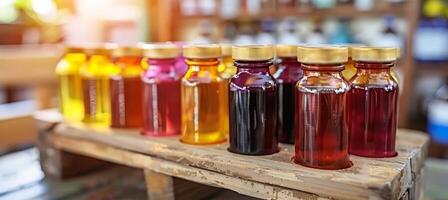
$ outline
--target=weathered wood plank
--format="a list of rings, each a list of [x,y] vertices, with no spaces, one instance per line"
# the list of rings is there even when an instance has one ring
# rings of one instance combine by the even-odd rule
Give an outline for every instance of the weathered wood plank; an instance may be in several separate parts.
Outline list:
[[[148,197],[150,199],[174,200],[175,198],[173,181],[173,177],[152,171],[153,170],[144,170],[144,174],[145,178]]]
[[[107,145],[96,143],[81,139],[76,139],[58,135],[51,135],[49,138],[51,142],[56,147],[66,151],[102,159],[120,164],[151,170],[160,173],[188,180],[216,187],[229,189],[245,195],[265,199],[321,199],[325,199],[312,194],[307,193],[261,183],[246,180],[221,174],[211,171],[183,165],[135,152],[124,150]]]
[[[39,150],[39,157],[40,165],[44,172],[47,177],[59,179],[64,179],[73,177],[88,173],[103,168],[111,164],[104,161],[89,157],[74,154],[69,152],[65,152],[55,148],[49,143],[47,138],[49,134],[57,124],[57,122],[45,123],[39,122],[37,123],[38,131],[38,139],[37,146]]]
[[[259,157],[238,155],[227,152],[227,144],[200,146],[196,146],[180,143],[177,137],[157,138],[148,138],[139,135],[137,130],[104,129],[93,129],[80,124],[61,124],[56,127],[55,133],[61,136],[85,140],[122,149],[141,153],[179,164],[213,172],[244,180],[282,187],[295,191],[303,191],[325,197],[344,199],[367,199],[371,198],[388,199],[398,199],[412,186],[415,173],[421,169],[426,153],[427,137],[417,132],[399,129],[398,134],[397,148],[400,155],[394,158],[373,159],[351,156],[354,166],[348,169],[331,171],[312,169],[293,164],[290,160],[293,154],[293,147],[289,145],[282,145],[282,151],[277,154]],[[53,110],[35,115],[37,120],[43,122],[59,122]]]

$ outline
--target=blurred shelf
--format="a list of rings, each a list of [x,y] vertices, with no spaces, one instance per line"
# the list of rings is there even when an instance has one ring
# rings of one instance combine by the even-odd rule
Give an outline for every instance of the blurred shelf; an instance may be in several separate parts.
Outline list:
[[[448,61],[441,61],[439,62],[416,62],[416,68],[418,73],[415,75],[433,75],[444,76],[448,76]]]
[[[55,67],[61,55],[61,49],[59,49],[57,45],[0,45],[0,85],[33,85],[39,82],[54,82],[56,78],[54,74]]]
[[[284,9],[280,12],[275,13],[278,17],[295,16],[300,17],[319,18],[328,17],[351,18],[363,17],[372,16],[385,15],[400,16],[405,14],[405,7],[400,4],[388,4],[388,6],[380,4],[376,6],[370,10],[364,10],[366,11],[356,9],[353,5],[339,5],[333,8],[325,9],[316,9],[312,8],[304,9],[298,9],[292,8]]]
[[[204,15],[200,14],[190,15],[181,15],[181,17],[176,20],[187,20],[210,19],[217,19],[227,21],[235,21],[233,20],[244,21],[259,20],[265,17],[283,18],[286,17],[313,18],[337,17],[338,18],[356,18],[360,17],[381,16],[404,16],[406,13],[406,7],[401,4],[397,3],[395,4],[389,3],[387,4],[379,4],[369,10],[359,10],[350,4],[346,5],[339,5],[335,7],[326,9],[318,9],[310,7],[296,8],[291,8],[283,7],[276,10],[270,9],[266,9],[258,14],[251,14],[246,12],[242,12],[234,17],[226,18],[221,17],[218,11],[216,15]]]

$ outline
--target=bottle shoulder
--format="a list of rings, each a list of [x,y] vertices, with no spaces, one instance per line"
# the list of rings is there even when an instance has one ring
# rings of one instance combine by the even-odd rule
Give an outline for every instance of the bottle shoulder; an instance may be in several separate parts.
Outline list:
[[[61,60],[56,66],[55,71],[58,75],[62,75],[75,74],[79,73],[80,69],[85,63],[83,62],[72,62],[65,60]]]
[[[225,81],[224,78],[221,77],[217,69],[207,70],[198,70],[192,69],[190,68],[185,74],[182,78],[182,82],[189,83],[204,83],[221,82]]]
[[[230,88],[233,89],[241,89],[262,88],[275,88],[277,87],[277,83],[274,77],[268,72],[263,72],[253,73],[245,71],[240,71],[234,75],[230,81]]]
[[[120,74],[121,69],[120,68],[120,67],[110,62],[95,62],[91,63],[88,63],[84,65],[80,68],[80,74],[84,76],[110,76]]]
[[[304,76],[297,82],[296,87],[299,91],[315,93],[315,92],[334,93],[347,92],[350,88],[350,83],[341,77],[340,73],[330,73],[326,74],[309,74]]]
[[[350,83],[352,87],[363,88],[398,88],[399,85],[397,81],[392,75],[389,71],[389,73],[384,72],[386,73],[357,73],[351,78]]]
[[[301,79],[303,77],[304,73],[302,68],[298,67],[290,67],[279,65],[278,64],[277,69],[274,74],[271,75],[276,79],[278,83],[295,83]]]

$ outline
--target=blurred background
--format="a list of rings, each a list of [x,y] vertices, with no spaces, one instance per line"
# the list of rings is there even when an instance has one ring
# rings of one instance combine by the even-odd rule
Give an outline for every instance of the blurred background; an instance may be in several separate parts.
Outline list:
[[[309,43],[314,44],[328,43],[332,44],[351,43],[401,47],[401,57],[396,70],[399,75],[401,87],[399,115],[399,127],[422,130],[429,133],[432,139],[429,152],[427,184],[427,195],[436,199],[448,199],[448,193],[444,188],[448,183],[448,127],[448,0],[0,0],[0,155],[32,147],[36,138],[36,133],[31,115],[35,110],[56,107],[57,102],[55,66],[62,55],[61,44],[112,42],[120,44],[133,44],[139,42],[152,42],[175,41],[205,43],[228,42],[239,44]]]

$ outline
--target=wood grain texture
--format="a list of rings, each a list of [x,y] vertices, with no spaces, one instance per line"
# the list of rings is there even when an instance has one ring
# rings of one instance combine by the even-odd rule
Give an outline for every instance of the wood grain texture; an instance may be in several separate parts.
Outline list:
[[[79,154],[93,157],[125,165],[154,171],[160,173],[216,187],[226,188],[237,192],[241,194],[264,199],[326,199],[324,198],[319,198],[315,195],[280,187],[245,180],[235,177],[228,176],[211,171],[188,166],[138,153],[131,151],[124,150],[110,146],[85,140],[81,140],[63,136],[57,134],[53,134],[49,136],[51,142],[54,146],[63,150]]]
[[[229,153],[226,149],[228,144],[201,146],[188,145],[179,142],[178,137],[152,138],[140,136],[138,130],[108,129],[93,129],[80,124],[69,124],[61,123],[55,127],[53,137],[57,137],[58,147],[97,158],[117,162],[131,163],[135,166],[153,170],[158,172],[199,182],[201,178],[213,176],[224,180],[218,184],[214,182],[206,181],[205,184],[213,184],[255,197],[280,199],[289,198],[315,198],[319,197],[341,199],[397,199],[404,195],[414,184],[413,180],[421,169],[425,158],[428,139],[426,135],[415,131],[403,130],[398,130],[397,149],[399,156],[393,158],[373,159],[351,156],[354,166],[348,169],[340,170],[320,170],[308,168],[294,164],[290,160],[293,154],[293,147],[289,145],[282,145],[282,152],[273,155],[261,156],[246,156]],[[46,121],[53,124],[58,120],[54,111],[45,111],[36,114],[35,118],[42,123]],[[192,174],[179,174],[161,167],[159,163],[168,163],[179,171],[186,170]],[[90,145],[91,150],[87,152],[73,141]],[[144,158],[151,160],[147,165],[132,163]],[[208,175],[197,177],[199,171]],[[254,183],[254,187],[247,187]]]
[[[146,183],[148,198],[151,199],[175,200],[173,181],[173,177],[152,171],[153,170],[144,170],[144,174]]]

